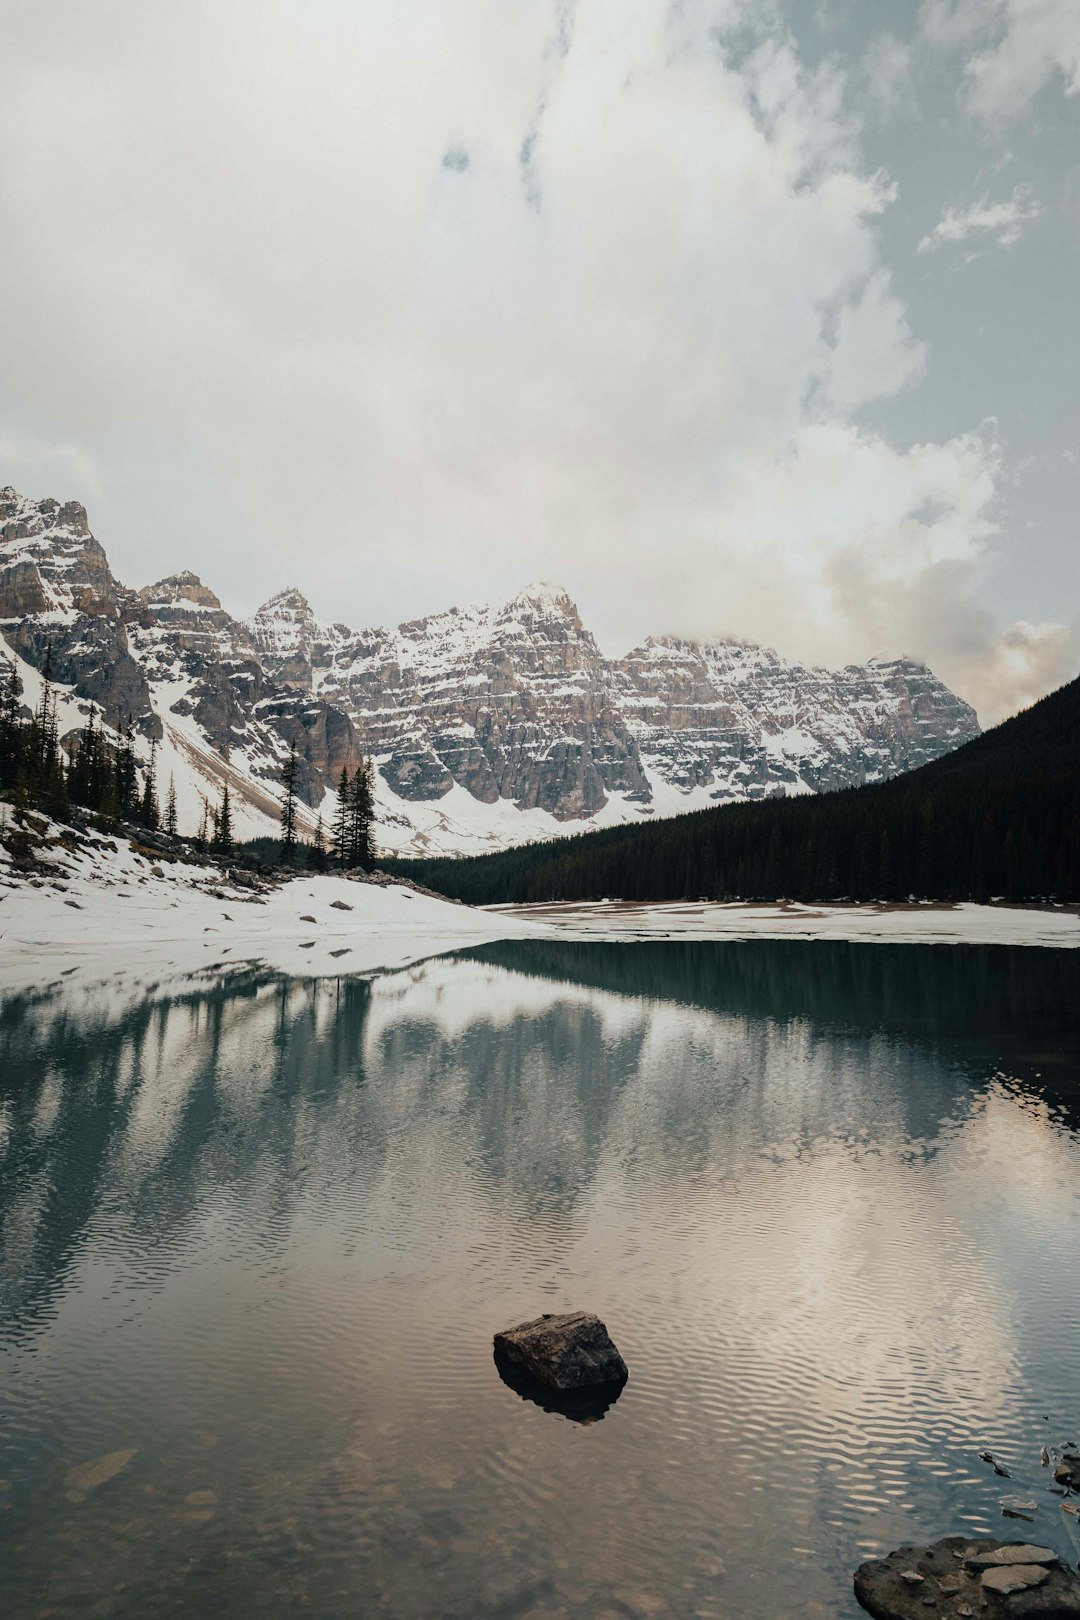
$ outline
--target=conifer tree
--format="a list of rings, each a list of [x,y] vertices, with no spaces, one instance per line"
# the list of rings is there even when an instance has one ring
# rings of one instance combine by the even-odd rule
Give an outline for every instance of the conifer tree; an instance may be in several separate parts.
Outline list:
[[[297,759],[295,744],[293,744],[282,773],[282,780],[284,791],[281,813],[281,837],[280,860],[282,865],[293,865],[297,841],[296,824],[296,801]]]
[[[19,772],[22,748],[21,702],[23,687],[14,653],[8,661],[5,654],[5,669],[2,688],[0,692],[0,784],[13,785]]]
[[[140,814],[143,825],[151,830],[157,830],[160,820],[156,786],[156,762],[157,742],[151,740],[150,756],[146,774],[140,809]]]
[[[233,853],[234,841],[230,799],[228,781],[223,784],[221,800],[215,819],[213,845],[214,852],[227,857]]]
[[[321,810],[318,814],[309,863],[317,871],[324,871],[327,863],[325,837]]]
[[[170,774],[165,816],[165,829],[169,836],[174,838],[178,836],[177,806],[174,777]]]
[[[350,814],[351,790],[348,769],[343,767],[338,783],[337,800],[332,837],[334,858],[342,868],[348,866],[350,827]]]
[[[349,864],[367,870],[373,865],[374,856],[372,832],[373,814],[373,793],[370,761],[363,760],[358,767],[353,780],[349,808]]]
[[[196,850],[201,854],[206,852],[208,844],[208,828],[209,806],[205,796],[202,796],[202,814],[194,842]]]
[[[133,815],[136,811],[138,803],[138,787],[134,748],[134,718],[129,714],[120,729],[114,768],[116,795],[120,815],[126,817]]]

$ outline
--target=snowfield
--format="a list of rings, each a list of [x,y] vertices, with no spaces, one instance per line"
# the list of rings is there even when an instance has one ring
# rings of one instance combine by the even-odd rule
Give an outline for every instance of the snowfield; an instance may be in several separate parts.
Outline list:
[[[882,943],[1001,944],[1063,948],[1080,947],[1080,914],[1065,908],[933,903],[889,904],[841,904],[680,902],[643,904],[619,901],[487,907],[504,918],[554,927],[564,937],[585,941],[622,941],[640,939],[780,939],[861,941]]]
[[[77,833],[34,817],[47,828],[47,846],[37,853],[38,868],[30,877],[16,871],[9,853],[0,845],[0,994],[43,986],[66,974],[145,976],[257,963],[287,975],[315,976],[395,968],[468,945],[500,939],[550,934],[547,927],[437,899],[396,884],[378,885],[340,876],[302,874],[281,883],[249,888],[241,871],[230,876],[211,866],[165,862],[133,848],[127,838]]]

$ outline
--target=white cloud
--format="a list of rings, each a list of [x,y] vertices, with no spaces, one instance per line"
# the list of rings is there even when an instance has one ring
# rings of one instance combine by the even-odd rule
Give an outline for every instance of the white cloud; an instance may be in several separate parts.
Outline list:
[[[992,203],[986,194],[967,208],[947,208],[935,228],[918,243],[918,252],[927,252],[945,244],[955,244],[974,236],[991,237],[1001,246],[1012,247],[1043,213],[1043,207],[1029,186],[1017,185],[1010,199]]]
[[[918,112],[918,100],[915,89],[914,58],[911,45],[902,41],[889,31],[883,31],[872,39],[863,53],[863,71],[865,79],[867,114],[882,121],[901,115],[912,116]]]
[[[947,581],[964,613],[994,523],[999,454],[981,432],[903,450],[858,427],[855,412],[917,378],[925,358],[880,260],[876,220],[894,197],[888,179],[865,172],[836,64],[808,73],[771,13],[703,0],[672,7],[664,0],[421,0],[353,5],[341,0],[197,0],[98,10],[73,0],[45,0],[12,20],[0,114],[0,204],[7,227],[0,265],[0,317],[7,386],[66,443],[88,444],[129,492],[143,434],[202,491],[189,508],[168,501],[125,554],[99,520],[101,537],[132,584],[192,565],[233,601],[297,578],[323,613],[363,623],[411,615],[542,575],[563,579],[613,643],[660,630],[734,631],[832,662],[906,647],[942,664],[954,649],[948,613],[919,617],[927,580]],[[218,533],[188,519],[227,478],[247,528]]]
[[[966,99],[972,111],[985,118],[1014,116],[1048,83],[1058,79],[1067,95],[1080,93],[1080,13],[1075,0],[926,0],[921,16],[922,35],[937,45],[968,48]]]

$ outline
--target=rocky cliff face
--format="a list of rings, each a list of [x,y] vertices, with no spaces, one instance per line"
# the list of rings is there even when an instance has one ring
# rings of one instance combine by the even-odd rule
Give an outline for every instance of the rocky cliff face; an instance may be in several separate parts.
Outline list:
[[[0,630],[38,668],[49,646],[56,676],[115,720],[132,713],[146,738],[172,739],[196,770],[215,760],[239,773],[236,779],[273,790],[289,745],[298,746],[302,795],[312,807],[364,751],[375,756],[382,842],[397,850],[472,851],[567,830],[782,793],[816,791],[878,779],[919,765],[977,734],[977,716],[923,666],[905,658],[832,671],[789,663],[768,649],[729,641],[704,644],[653,637],[618,660],[606,658],[564,590],[538,584],[503,602],[457,608],[392,628],[360,630],[319,621],[300,590],[280,591],[247,624],[234,620],[211,590],[192,573],[177,573],[135,593],[117,584],[78,504],[28,500],[0,490]],[[275,811],[271,796],[259,810],[268,831]]]
[[[834,671],[791,664],[770,650],[731,641],[708,644],[654,637],[619,660],[605,659],[570,598],[557,588],[537,584],[504,603],[457,609],[396,627],[359,632],[319,624],[298,591],[271,600],[251,624],[252,635],[280,677],[316,692],[349,713],[374,756],[389,799],[405,805],[434,805],[461,789],[477,807],[512,805],[523,814],[519,838],[556,830],[559,823],[618,820],[782,793],[817,791],[875,780],[918,765],[978,734],[977,716],[924,667],[910,660],[878,661]],[[468,813],[458,793],[456,816]]]
[[[214,802],[227,775],[233,794],[249,795],[249,830],[272,830],[281,764],[294,743],[300,763],[298,794],[309,806],[318,807],[344,766],[353,771],[362,754],[349,716],[266,673],[248,628],[230,616],[212,591],[192,572],[177,573],[135,593],[114,579],[104,552],[89,530],[85,511],[79,504],[28,500],[9,488],[0,491],[0,629],[11,646],[31,665],[42,670],[48,655],[54,679],[77,701],[97,704],[107,724],[117,728],[131,715],[144,738],[163,744],[171,738],[174,767],[200,778],[188,803],[202,796]]]

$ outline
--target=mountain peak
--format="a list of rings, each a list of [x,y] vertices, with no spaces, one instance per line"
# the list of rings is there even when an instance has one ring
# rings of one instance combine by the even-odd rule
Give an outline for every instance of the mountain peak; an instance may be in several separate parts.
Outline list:
[[[568,604],[576,610],[576,606],[563,586],[547,581],[534,581],[511,599],[515,602],[527,602],[543,605],[563,606]]]
[[[149,605],[175,605],[189,603],[198,607],[221,611],[222,604],[215,594],[191,570],[184,570],[162,578],[153,584],[143,588],[139,593],[140,600]]]
[[[256,622],[280,617],[284,613],[294,616],[313,617],[311,605],[301,590],[295,586],[289,586],[275,593],[261,605],[254,616]]]

